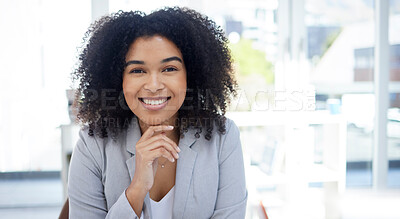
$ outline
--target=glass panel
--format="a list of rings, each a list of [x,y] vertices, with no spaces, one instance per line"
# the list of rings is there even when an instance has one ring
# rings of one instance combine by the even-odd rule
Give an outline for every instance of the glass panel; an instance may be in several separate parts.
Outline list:
[[[83,1],[77,0],[63,1],[41,0],[37,1],[25,0],[1,0],[0,5],[0,28],[2,32],[0,36],[0,202],[0,218],[57,218],[60,212],[61,205],[65,200],[62,195],[63,187],[60,179],[61,161],[61,144],[60,125],[72,122],[68,116],[68,102],[66,92],[71,86],[71,72],[77,60],[77,50],[90,23],[90,1]]]
[[[391,0],[390,3],[389,30],[390,56],[390,73],[389,98],[388,121],[387,131],[388,139],[388,174],[387,183],[389,187],[400,187],[400,0]]]
[[[0,2],[0,28],[5,34],[0,34],[0,122],[0,172],[29,171],[59,171],[61,167],[60,156],[61,144],[59,125],[71,122],[68,117],[66,90],[71,86],[71,72],[76,60],[77,48],[82,41],[82,37],[90,23],[90,1],[81,1],[77,0],[56,2],[52,1],[33,1],[25,0],[17,1],[8,0]]]
[[[316,102],[317,110],[327,110],[332,114],[343,114],[347,120],[347,187],[372,186],[373,129],[374,107],[373,82],[373,75],[374,19],[373,1],[354,1],[306,0],[306,11],[305,20],[307,28],[307,44],[308,52],[307,57],[311,66],[310,81],[316,88]]]

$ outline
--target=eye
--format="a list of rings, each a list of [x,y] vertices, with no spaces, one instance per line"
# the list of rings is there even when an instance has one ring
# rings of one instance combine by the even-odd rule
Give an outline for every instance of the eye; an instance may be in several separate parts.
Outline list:
[[[132,73],[136,74],[145,73],[145,71],[141,69],[133,69],[129,72]]]
[[[163,72],[168,72],[177,71],[177,68],[172,67],[168,67],[164,69]]]

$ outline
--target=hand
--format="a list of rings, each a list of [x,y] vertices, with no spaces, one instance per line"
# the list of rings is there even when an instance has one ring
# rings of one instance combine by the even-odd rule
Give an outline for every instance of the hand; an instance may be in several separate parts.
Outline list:
[[[180,150],[174,141],[173,141],[164,134],[165,131],[171,131],[173,128],[173,126],[160,125],[158,126],[150,126],[144,133],[136,145],[135,164],[135,171],[131,186],[137,188],[144,189],[142,191],[147,193],[151,188],[153,186],[155,174],[156,174],[158,163],[158,158],[163,157],[167,159],[172,162],[179,158],[178,153]]]

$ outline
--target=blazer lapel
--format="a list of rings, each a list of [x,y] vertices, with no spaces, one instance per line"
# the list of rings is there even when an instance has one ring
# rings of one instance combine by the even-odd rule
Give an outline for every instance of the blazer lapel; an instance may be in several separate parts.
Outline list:
[[[141,136],[140,130],[137,119],[135,116],[133,119],[132,117],[131,123],[128,128],[126,132],[125,145],[127,152],[129,152],[131,156],[130,158],[126,160],[126,164],[129,172],[130,178],[132,181],[135,170],[135,147]]]
[[[191,149],[192,145],[194,144],[196,140],[191,132],[187,132],[184,138],[180,139],[179,146],[181,150],[179,154],[179,158],[177,161],[176,177],[175,184],[175,194],[173,208],[173,218],[182,218],[185,210],[191,182],[193,170],[197,155],[197,152]]]

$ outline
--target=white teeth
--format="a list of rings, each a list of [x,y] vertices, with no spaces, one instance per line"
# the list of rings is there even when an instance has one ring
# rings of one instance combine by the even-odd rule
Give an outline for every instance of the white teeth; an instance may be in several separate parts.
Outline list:
[[[163,103],[167,101],[167,98],[158,100],[155,100],[145,99],[144,98],[142,99],[145,104],[152,105],[158,105]]]

